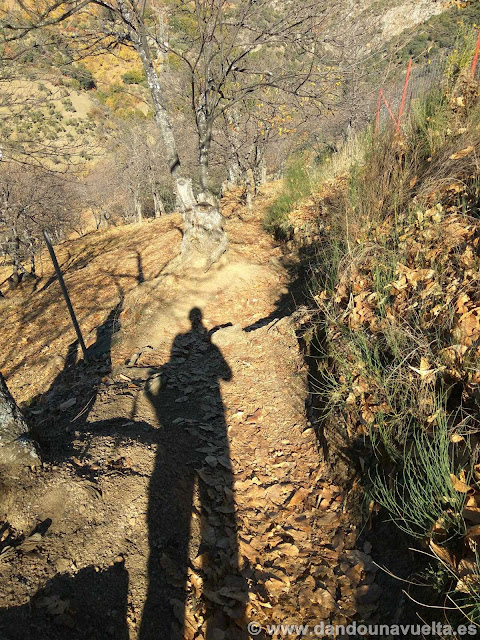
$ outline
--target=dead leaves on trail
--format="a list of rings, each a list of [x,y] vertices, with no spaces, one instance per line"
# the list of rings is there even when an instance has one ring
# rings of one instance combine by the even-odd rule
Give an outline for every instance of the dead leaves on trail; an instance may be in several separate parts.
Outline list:
[[[287,482],[275,483],[266,488],[255,483],[255,475],[248,481],[236,481],[238,517],[242,524],[240,543],[241,565],[256,587],[249,592],[247,616],[267,625],[274,619],[293,619],[305,621],[324,620],[346,621],[356,614],[359,591],[370,584],[376,569],[367,554],[345,550],[349,542],[354,542],[354,537],[348,538],[342,513],[344,494],[340,487],[329,486],[322,479],[322,472],[316,472],[316,481],[308,488]],[[375,610],[374,599],[365,610],[365,615]],[[263,466],[261,457],[256,463]],[[344,575],[350,569],[351,577]],[[311,474],[312,470],[305,469],[306,473]]]
[[[356,535],[344,514],[345,494],[341,487],[329,484],[324,478],[324,470],[310,453],[314,450],[314,433],[299,446],[286,439],[280,450],[262,446],[261,426],[253,427],[256,431],[250,439],[243,440],[237,413],[232,414],[230,433],[232,450],[230,462],[217,453],[208,453],[215,448],[215,434],[205,434],[205,466],[196,471],[213,499],[208,509],[201,508],[195,517],[200,519],[203,538],[209,548],[201,547],[196,556],[192,557],[187,580],[187,610],[185,614],[185,638],[200,639],[214,632],[213,636],[227,640],[240,639],[248,621],[255,620],[262,625],[271,624],[276,620],[299,620],[306,624],[321,621],[345,624],[359,613],[365,620],[375,613],[380,593],[374,582],[376,568],[367,553],[350,549],[356,542]],[[228,518],[222,497],[231,485],[234,493],[237,531],[228,536]],[[171,584],[180,586],[182,575],[172,560],[164,554],[161,562]],[[254,414],[244,411],[245,422]],[[250,447],[255,447],[255,455],[249,454]]]

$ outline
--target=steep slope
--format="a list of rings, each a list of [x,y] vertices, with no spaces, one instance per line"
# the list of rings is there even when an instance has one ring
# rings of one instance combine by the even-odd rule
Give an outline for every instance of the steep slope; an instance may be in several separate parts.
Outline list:
[[[307,335],[318,428],[323,435],[332,471],[343,473],[356,469],[365,491],[365,506],[373,529],[374,559],[403,580],[421,617],[428,621],[442,609],[449,624],[480,625],[478,556],[480,499],[479,432],[480,347],[479,250],[480,233],[478,176],[479,84],[470,71],[476,38],[467,38],[465,48],[451,53],[456,71],[445,75],[442,84],[417,100],[400,132],[387,123],[378,131],[371,127],[342,155],[331,157],[320,172],[320,180],[310,199],[289,214],[292,227],[297,229],[311,273],[311,306],[317,308]],[[395,551],[403,538],[417,553],[400,561]],[[386,541],[385,519],[398,527]]]

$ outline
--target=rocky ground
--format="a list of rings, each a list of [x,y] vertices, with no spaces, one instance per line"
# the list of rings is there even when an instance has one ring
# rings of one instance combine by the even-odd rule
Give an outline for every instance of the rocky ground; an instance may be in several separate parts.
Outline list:
[[[1,512],[4,516],[0,536],[0,638],[7,640],[34,638],[65,639],[224,639],[268,637],[268,624],[363,620],[374,620],[381,589],[375,584],[376,568],[370,557],[370,543],[358,546],[356,526],[345,489],[330,482],[328,467],[322,462],[315,431],[308,419],[309,394],[306,367],[296,337],[300,313],[295,311],[294,264],[261,228],[261,206],[252,214],[233,202],[226,205],[231,246],[228,258],[208,273],[169,273],[167,260],[161,274],[148,270],[121,290],[88,340],[89,362],[82,361],[75,342],[67,330],[61,370],[42,385],[28,379],[28,367],[18,368],[10,375],[11,390],[27,402],[24,406],[43,451],[44,464],[21,484],[3,487]],[[246,628],[254,620],[263,630],[254,637]],[[153,241],[142,231],[149,249]],[[180,241],[173,229],[170,240]]]

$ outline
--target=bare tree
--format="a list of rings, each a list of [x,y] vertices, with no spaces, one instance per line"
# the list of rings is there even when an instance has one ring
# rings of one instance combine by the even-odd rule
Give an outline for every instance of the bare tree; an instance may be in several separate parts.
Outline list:
[[[10,257],[13,269],[11,284],[16,287],[26,272],[24,264],[27,260],[30,265],[30,275],[36,277],[35,257],[42,245],[42,230],[47,229],[53,238],[59,240],[65,233],[73,228],[78,220],[78,211],[72,199],[72,192],[64,178],[35,167],[23,166],[10,162],[2,162],[0,166],[0,243],[4,253]]]
[[[236,185],[245,186],[247,203],[250,207],[259,187],[266,181],[267,171],[276,174],[296,145],[303,144],[306,124],[311,128],[317,117],[317,107],[309,101],[303,103],[294,96],[287,95],[279,96],[277,90],[268,87],[261,92],[255,101],[247,96],[232,109],[224,114],[224,118],[217,123],[215,142],[227,167],[227,182],[223,185],[226,189]]]
[[[295,0],[251,0],[247,2],[239,0],[175,0],[168,4],[155,0],[74,0],[66,1],[42,0],[34,10],[29,10],[28,20],[4,20],[5,41],[12,42],[31,33],[34,28],[47,27],[69,19],[76,14],[76,25],[84,21],[94,47],[98,47],[100,41],[107,50],[117,46],[133,46],[143,64],[154,109],[155,121],[160,132],[168,165],[183,211],[185,222],[183,254],[197,248],[207,254],[211,264],[228,248],[218,201],[212,192],[209,182],[210,154],[215,121],[245,98],[268,86],[309,99],[318,99],[325,93],[330,73],[320,62],[324,42],[322,29],[327,17],[327,1],[309,0],[300,4]],[[161,72],[157,63],[173,56],[178,60],[187,80],[188,93],[197,133],[201,192],[195,197],[192,176],[184,172],[172,123],[172,114],[168,101],[170,74]]]
[[[161,157],[161,142],[158,135],[158,128],[146,119],[134,120],[130,118],[126,121],[117,122],[115,132],[112,137],[109,151],[111,158],[110,164],[114,163],[117,176],[116,182],[120,188],[127,191],[132,207],[132,217],[137,222],[142,222],[147,203],[151,203],[155,218],[163,215],[166,211],[164,200],[165,194],[169,187],[173,189],[167,165]]]
[[[145,217],[159,217],[172,209],[172,205],[175,201],[174,189],[169,172],[168,167],[161,156],[161,143],[159,139],[158,129],[152,121],[146,118],[136,118],[130,117],[125,120],[118,119],[110,120],[110,131],[103,158],[90,168],[88,175],[80,182],[80,196],[92,213],[97,229],[102,225],[116,222],[118,218],[139,222]]]

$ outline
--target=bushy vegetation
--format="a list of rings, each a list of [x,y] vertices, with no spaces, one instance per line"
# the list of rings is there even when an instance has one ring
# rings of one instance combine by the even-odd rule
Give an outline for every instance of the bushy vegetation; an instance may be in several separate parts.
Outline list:
[[[365,75],[369,77],[370,84],[381,84],[387,75],[391,80],[403,78],[408,61],[412,59],[417,70],[416,76],[421,77],[422,71],[427,76],[437,61],[442,61],[450,57],[453,72],[457,73],[459,68],[466,62],[460,59],[462,55],[467,57],[469,62],[471,62],[478,33],[477,25],[480,25],[480,3],[473,2],[461,7],[452,5],[448,10],[433,16],[424,23],[403,32],[391,40],[388,45],[373,55],[364,70]]]
[[[146,86],[146,80],[145,71],[138,69],[139,70],[132,69],[123,74],[122,77],[123,82],[128,85],[135,84]]]
[[[480,363],[480,238],[478,162],[475,151],[480,143],[480,107],[478,86],[459,65],[454,72],[449,64],[444,85],[416,103],[401,135],[388,128],[378,134],[372,129],[358,139],[355,160],[331,177],[326,166],[311,208],[311,225],[323,231],[322,241],[314,244],[315,258],[311,266],[311,296],[317,308],[315,330],[315,384],[324,421],[343,424],[344,437],[353,446],[363,441],[361,464],[370,511],[380,509],[435,558],[446,579],[442,581],[443,600],[480,626],[480,576],[477,545],[480,534],[480,459],[479,455]],[[283,216],[294,200],[287,183],[278,211]]]
[[[427,60],[432,56],[441,52],[449,52],[457,47],[459,34],[459,26],[463,29],[480,22],[480,6],[477,1],[470,5],[462,8],[454,6],[449,10],[430,18],[421,29],[412,30],[411,34],[406,39],[403,33],[402,37],[407,43],[398,49],[398,59],[404,61],[411,57],[420,57]],[[396,40],[398,45],[400,40]]]
[[[284,236],[288,234],[289,222],[289,214],[297,203],[311,193],[312,189],[311,171],[306,168],[305,158],[302,155],[291,159],[285,171],[283,188],[280,194],[267,210],[264,221],[264,226],[266,230],[278,236]]]
[[[74,65],[70,64],[63,67],[62,71],[64,75],[74,80],[74,88],[86,91],[91,90],[96,88],[96,84],[92,73],[83,63],[78,63]]]

